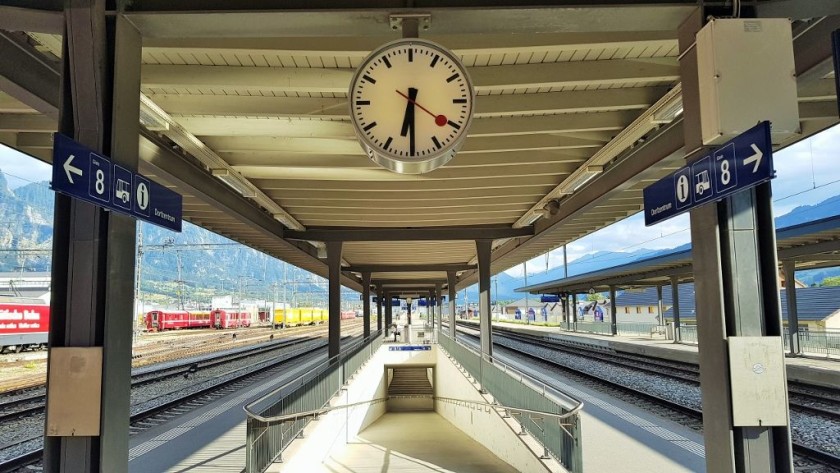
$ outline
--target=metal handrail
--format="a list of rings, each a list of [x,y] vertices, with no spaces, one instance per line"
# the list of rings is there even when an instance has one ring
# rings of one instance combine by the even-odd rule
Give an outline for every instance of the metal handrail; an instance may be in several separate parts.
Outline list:
[[[347,353],[361,346],[365,345],[370,341],[378,337],[382,334],[378,331],[365,338],[345,348],[345,353],[336,355],[328,359],[311,369],[308,374],[317,373],[323,368],[329,366],[347,356]],[[258,419],[260,416],[252,411],[252,407],[274,396],[278,393],[291,386],[300,383],[303,378],[308,376],[304,375],[290,381],[258,399],[242,407],[249,417]]]
[[[532,418],[554,418],[561,421],[577,415],[583,407],[583,402],[579,403],[575,408],[564,414],[560,414],[506,406],[496,403],[490,403],[464,399],[434,396],[397,395],[382,397],[370,400],[325,407],[324,408],[279,416],[265,417],[246,411],[248,416],[270,425],[292,421],[296,421],[308,417],[316,418],[330,412],[338,410],[358,407],[363,405],[381,403],[393,398],[399,398],[430,397],[436,401],[463,406],[471,405],[489,409],[501,409],[511,413],[527,414]],[[564,428],[564,430],[570,437],[574,436]]]

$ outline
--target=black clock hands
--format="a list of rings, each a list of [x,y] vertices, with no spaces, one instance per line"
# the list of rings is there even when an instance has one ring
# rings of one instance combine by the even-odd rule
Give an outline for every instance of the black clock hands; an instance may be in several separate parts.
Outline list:
[[[409,150],[412,157],[415,153],[415,132],[414,121],[415,115],[414,113],[415,109],[414,105],[416,104],[415,100],[419,89],[413,88],[409,88],[409,95],[407,96],[398,90],[397,92],[408,100],[401,131],[401,136],[406,136],[410,129],[409,142]]]
[[[398,90],[395,91],[403,97],[408,100],[409,104],[415,105],[428,114],[434,118],[437,126],[444,127],[448,122],[448,118],[444,115],[437,115],[432,112],[420,104],[416,102],[416,93],[417,89],[410,88],[408,92],[415,91],[414,95],[408,96]],[[405,134],[401,135],[405,137]]]

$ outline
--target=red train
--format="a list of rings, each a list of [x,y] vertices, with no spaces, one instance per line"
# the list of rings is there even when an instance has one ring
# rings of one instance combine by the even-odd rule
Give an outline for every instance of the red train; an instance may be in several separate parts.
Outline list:
[[[146,331],[157,331],[196,328],[216,328],[220,329],[248,327],[252,324],[250,312],[218,309],[209,312],[203,311],[157,310],[148,312],[145,316]]]
[[[211,326],[214,328],[220,329],[231,328],[241,328],[250,327],[251,323],[251,316],[250,312],[218,309],[210,312]]]
[[[344,320],[347,319],[354,319],[356,316],[356,312],[351,310],[349,311],[341,311],[340,314],[340,319]]]
[[[27,349],[46,348],[48,341],[50,310],[50,306],[39,299],[15,298],[9,298],[3,297],[0,301],[0,353],[13,352],[19,352]]]

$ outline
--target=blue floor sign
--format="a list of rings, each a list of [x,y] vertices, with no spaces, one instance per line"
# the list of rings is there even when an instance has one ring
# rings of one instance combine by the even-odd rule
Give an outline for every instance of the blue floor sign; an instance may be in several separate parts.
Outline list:
[[[111,163],[110,159],[95,152],[63,135],[56,133],[54,137],[52,187],[56,191],[78,199],[152,223],[180,233],[182,224],[182,196],[130,170]]]
[[[644,201],[645,225],[649,226],[677,215],[703,204],[719,200],[738,191],[752,187],[775,177],[772,162],[772,148],[770,140],[770,123],[765,121],[736,137],[706,156],[662,179],[644,189]]]

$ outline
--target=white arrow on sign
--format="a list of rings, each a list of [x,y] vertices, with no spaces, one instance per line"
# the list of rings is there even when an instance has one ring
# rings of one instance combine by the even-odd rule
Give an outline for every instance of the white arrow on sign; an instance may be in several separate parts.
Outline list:
[[[63,166],[69,182],[74,185],[73,177],[72,179],[71,173],[79,176],[83,176],[83,171],[79,168],[72,166],[72,162],[75,156],[71,154],[65,162]]]
[[[751,146],[755,154],[745,159],[744,160],[744,165],[748,165],[754,163],[753,173],[757,172],[760,165],[763,154],[756,144],[752,144]]]

